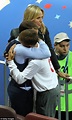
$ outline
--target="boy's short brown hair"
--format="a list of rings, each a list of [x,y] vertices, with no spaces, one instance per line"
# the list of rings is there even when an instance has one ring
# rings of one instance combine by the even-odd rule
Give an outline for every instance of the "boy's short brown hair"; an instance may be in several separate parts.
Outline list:
[[[23,30],[30,29],[35,28],[33,29],[38,29],[37,25],[33,22],[31,21],[24,21],[20,24],[19,28],[19,32],[20,34]]]
[[[19,34],[19,40],[22,44],[23,45],[27,47],[35,46],[35,45],[38,41],[38,37],[39,39],[38,34],[35,30],[31,29],[27,29],[23,31]]]

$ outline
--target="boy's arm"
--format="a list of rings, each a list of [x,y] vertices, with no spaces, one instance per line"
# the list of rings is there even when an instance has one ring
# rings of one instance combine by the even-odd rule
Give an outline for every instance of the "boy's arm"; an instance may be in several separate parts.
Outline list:
[[[18,84],[22,84],[23,83],[28,79],[32,79],[34,75],[38,72],[39,68],[39,66],[38,66],[32,62],[29,62],[28,66],[21,72],[18,70],[16,65],[13,60],[9,61],[8,62],[8,66],[10,70],[10,73],[11,75]]]
[[[18,70],[16,65],[13,60],[15,55],[15,52],[13,51],[15,47],[15,45],[13,45],[10,49],[8,53],[7,55],[6,53],[6,58],[8,65],[8,66],[10,70],[11,75],[18,84],[22,84],[24,82],[28,79],[32,79],[33,76],[38,72],[40,64],[36,64],[36,62],[32,62],[35,60],[30,61],[28,65],[23,71],[24,72],[21,72]],[[37,59],[36,61],[38,61]]]

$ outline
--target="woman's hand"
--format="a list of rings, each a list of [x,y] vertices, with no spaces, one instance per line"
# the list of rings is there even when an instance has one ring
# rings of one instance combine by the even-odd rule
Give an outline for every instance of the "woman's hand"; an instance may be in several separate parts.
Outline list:
[[[70,81],[69,76],[70,78],[70,75],[66,73],[60,71],[56,73],[58,74],[58,76]]]
[[[6,60],[9,61],[13,60],[15,55],[15,53],[14,49],[16,45],[15,43],[10,49],[8,53],[6,54],[5,55]]]

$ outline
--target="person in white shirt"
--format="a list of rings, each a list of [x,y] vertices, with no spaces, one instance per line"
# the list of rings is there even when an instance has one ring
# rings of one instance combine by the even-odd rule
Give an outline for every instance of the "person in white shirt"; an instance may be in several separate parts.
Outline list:
[[[23,35],[24,43],[26,39],[26,43],[25,46],[21,44],[20,45],[19,37],[21,36],[18,36],[18,38],[13,40],[10,42],[9,43],[6,47],[4,54],[8,53],[8,52],[10,48],[13,44],[16,44],[16,46],[14,50],[16,51],[15,58],[14,56],[14,61],[17,66],[17,68],[21,71],[23,71],[26,66],[27,66],[28,62],[28,58],[41,59],[47,58],[47,57],[51,56],[50,52],[48,47],[43,40],[39,40],[38,33],[35,32],[38,32],[38,28],[36,24],[31,21],[25,21],[21,23],[19,27],[19,33],[23,32],[22,31],[27,29],[27,31],[25,31]],[[7,89],[8,94],[10,102],[11,107],[17,112],[15,113],[25,116],[29,113],[33,111],[33,89],[32,82],[29,80],[28,80],[22,84],[18,84],[11,76],[10,74],[10,79]],[[39,43],[39,47],[37,48],[32,46],[38,42]],[[31,46],[33,47],[30,47]]]
[[[52,117],[55,117],[55,112],[57,104],[57,100],[59,92],[58,80],[57,75],[50,59],[50,57],[46,59],[38,60],[39,59],[34,59],[30,60],[30,61],[27,67],[26,67],[21,73],[18,69],[16,65],[13,61],[12,59],[14,58],[13,49],[13,45],[10,50],[9,51],[9,52],[6,57],[8,64],[8,66],[10,70],[11,75],[18,84],[22,84],[23,83],[28,79],[32,81],[33,86],[36,90],[37,91],[36,102],[36,111],[37,113]],[[24,40],[23,38],[22,43],[23,45]],[[38,46],[39,48],[39,46],[38,42],[36,46]],[[21,35],[24,31],[19,34]],[[21,37],[20,38],[21,40]]]

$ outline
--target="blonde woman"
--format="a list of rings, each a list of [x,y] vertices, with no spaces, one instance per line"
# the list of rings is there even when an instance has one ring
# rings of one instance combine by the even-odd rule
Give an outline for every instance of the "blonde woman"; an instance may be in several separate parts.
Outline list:
[[[51,60],[54,67],[57,73],[60,77],[67,78],[69,75],[65,73],[61,72],[60,71],[60,66],[57,59],[53,48],[51,42],[49,35],[49,33],[47,28],[44,24],[43,21],[44,13],[43,8],[42,10],[39,6],[35,5],[31,5],[27,7],[24,13],[24,16],[23,21],[26,20],[24,21],[29,20],[30,20],[34,22],[34,24],[35,22],[38,27],[39,31],[38,33],[39,37],[40,38],[45,41],[45,42],[48,46],[50,50],[51,54]]]

